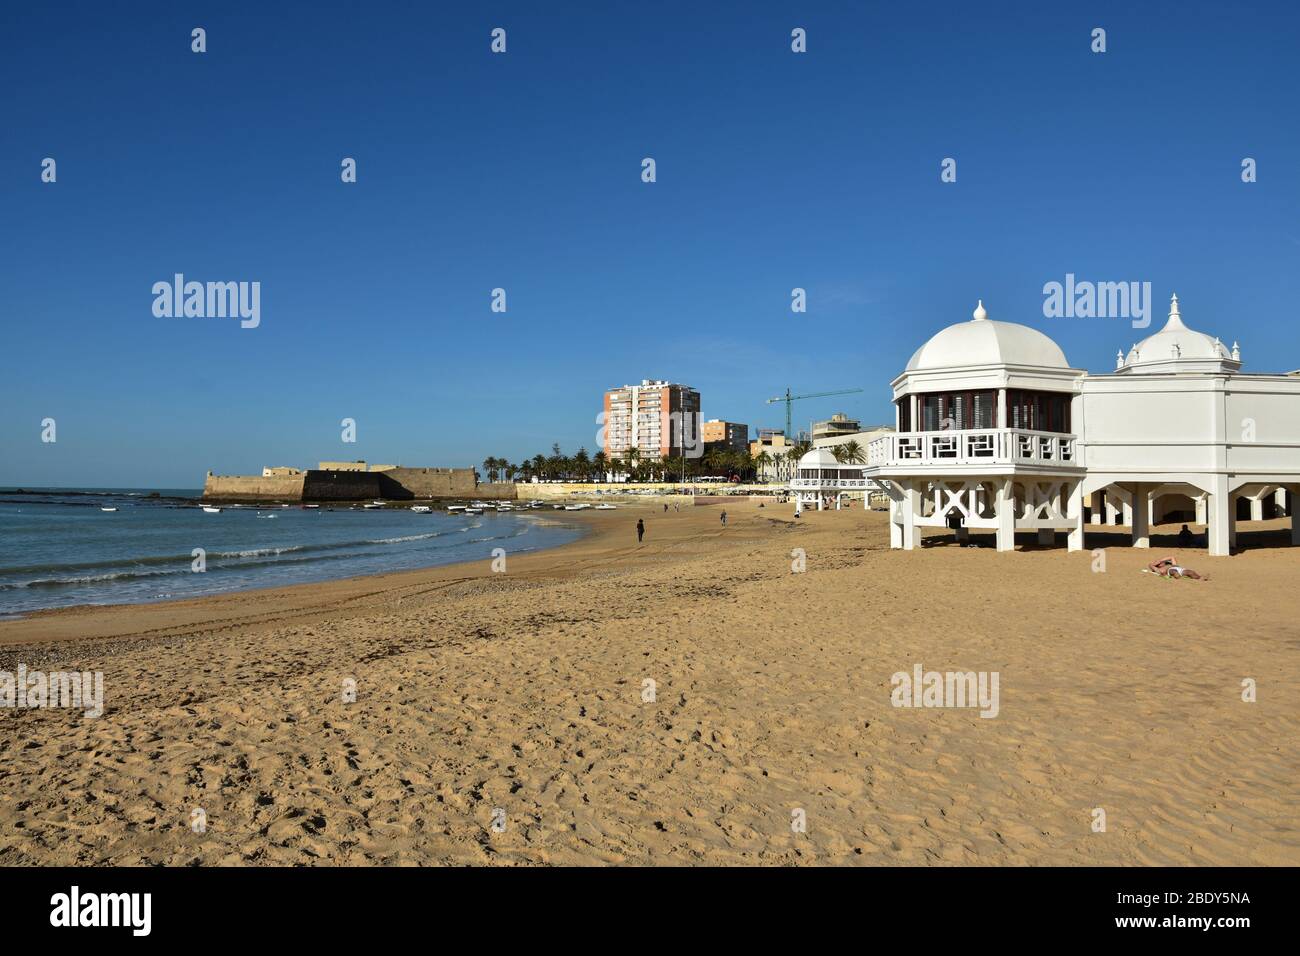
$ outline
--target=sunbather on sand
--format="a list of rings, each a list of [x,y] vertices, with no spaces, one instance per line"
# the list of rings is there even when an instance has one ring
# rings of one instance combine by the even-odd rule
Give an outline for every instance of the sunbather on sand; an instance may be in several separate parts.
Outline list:
[[[1203,576],[1191,569],[1178,564],[1175,557],[1171,556],[1149,564],[1148,569],[1151,573],[1170,578],[1185,578],[1209,581],[1208,576]]]

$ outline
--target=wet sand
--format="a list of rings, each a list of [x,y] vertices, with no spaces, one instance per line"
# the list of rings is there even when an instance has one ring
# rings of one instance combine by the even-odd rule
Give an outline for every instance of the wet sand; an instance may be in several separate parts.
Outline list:
[[[1027,535],[1016,553],[953,546],[942,533],[916,553],[889,552],[886,515],[855,510],[792,517],[791,506],[730,503],[724,529],[717,504],[671,512],[644,504],[564,516],[590,526],[589,536],[563,548],[510,558],[503,574],[475,564],[161,604],[63,610],[0,624],[0,668],[103,670],[107,710],[95,720],[64,710],[0,710],[0,864],[1300,864],[1295,798],[1299,772],[1300,549],[1286,547],[1285,521],[1243,526],[1243,555],[1216,560],[1157,535],[1151,552],[1128,549],[1122,533],[1089,534],[1087,548],[1106,548],[1103,574],[1090,550],[1038,549]],[[890,676],[920,663],[927,670],[998,671],[1000,713],[985,720],[973,709],[892,707]],[[1167,553],[1210,575],[1211,582],[1163,581],[1139,569]],[[1258,681],[1258,702],[1242,702],[1242,679]],[[806,572],[792,573],[793,549],[806,552]],[[648,524],[645,544],[635,543],[636,518]],[[203,834],[190,827],[196,809],[207,815]],[[1095,808],[1105,810],[1106,832],[1094,832]],[[342,699],[347,679],[356,681],[356,702]]]

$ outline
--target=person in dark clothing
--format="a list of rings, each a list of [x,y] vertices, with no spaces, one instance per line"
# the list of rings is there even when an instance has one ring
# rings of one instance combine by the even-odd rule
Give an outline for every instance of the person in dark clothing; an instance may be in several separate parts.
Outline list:
[[[725,526],[727,522],[727,514],[725,510],[723,510],[720,515],[721,525]]]
[[[1190,547],[1194,544],[1195,538],[1188,525],[1184,524],[1179,532],[1178,539],[1179,545],[1183,547]]]
[[[642,542],[645,529],[643,520],[638,519],[636,530],[638,543]]]

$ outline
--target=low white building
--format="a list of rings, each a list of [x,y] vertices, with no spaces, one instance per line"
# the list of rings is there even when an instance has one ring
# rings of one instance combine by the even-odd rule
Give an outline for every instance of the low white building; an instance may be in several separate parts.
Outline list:
[[[840,508],[843,497],[849,493],[866,498],[867,490],[877,490],[880,486],[864,476],[864,466],[860,463],[840,463],[830,448],[817,448],[800,457],[796,471],[789,483],[789,490],[801,507],[823,510],[829,507]]]
[[[1115,371],[1096,375],[1070,366],[1060,348],[1046,335],[1027,326],[990,320],[981,302],[971,320],[945,328],[919,348],[893,384],[898,432],[871,441],[864,477],[885,482],[891,496],[891,545],[911,549],[918,543],[920,528],[954,525],[995,530],[998,550],[1012,550],[1016,531],[1035,531],[1041,544],[1053,541],[1057,532],[1067,532],[1070,550],[1082,549],[1086,523],[1129,525],[1135,547],[1148,547],[1151,522],[1173,516],[1207,525],[1209,554],[1228,555],[1235,540],[1238,507],[1253,520],[1280,513],[1292,514],[1292,543],[1300,544],[1293,503],[1300,486],[1300,377],[1284,374],[1243,373],[1240,348],[1185,326],[1174,295],[1166,326],[1118,355]]]

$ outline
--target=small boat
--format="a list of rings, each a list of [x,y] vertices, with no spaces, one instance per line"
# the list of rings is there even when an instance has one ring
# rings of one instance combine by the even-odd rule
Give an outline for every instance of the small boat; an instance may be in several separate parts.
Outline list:
[[[102,507],[99,509],[103,512],[117,512],[119,508],[115,507]]]
[[[600,504],[596,505],[594,510],[616,510],[617,506],[613,504],[605,503]]]
[[[260,514],[256,517],[263,518],[270,518],[274,519],[278,516],[274,514]]]
[[[565,510],[566,506],[563,504],[553,504],[552,507],[555,510]]]
[[[382,509],[385,505],[381,503],[371,503],[367,503],[362,506],[365,509],[369,510],[378,509]]]
[[[415,513],[431,513],[431,507],[424,505],[411,506],[410,510]]]
[[[320,506],[317,504],[306,504],[302,506],[305,509],[319,509]]]
[[[222,509],[216,506],[202,506],[202,510],[207,513],[221,513]]]
[[[513,505],[506,504],[501,504],[497,506],[497,512],[506,512],[515,510]]]
[[[467,506],[463,505],[449,505],[446,510],[450,513],[454,513],[461,512],[465,511]]]
[[[463,513],[469,515],[480,515],[483,513],[482,509],[473,507],[467,507],[463,509]]]

